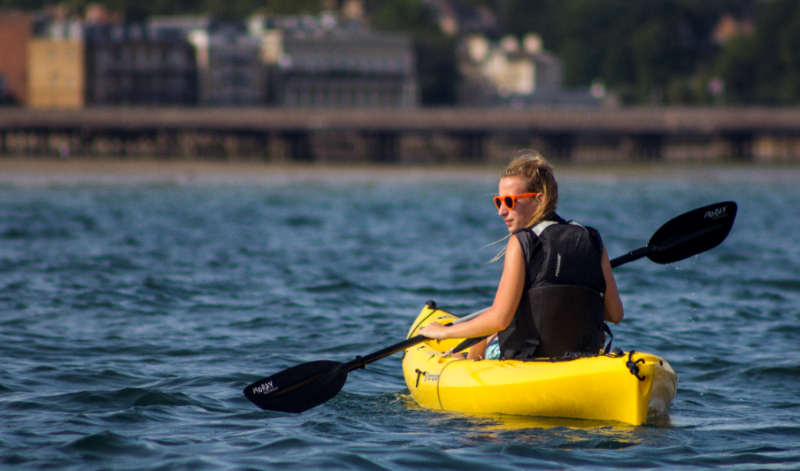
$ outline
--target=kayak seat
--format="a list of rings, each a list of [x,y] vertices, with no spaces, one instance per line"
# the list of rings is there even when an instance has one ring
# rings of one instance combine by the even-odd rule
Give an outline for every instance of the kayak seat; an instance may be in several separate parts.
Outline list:
[[[537,358],[551,358],[569,356],[577,354],[599,354],[603,346],[604,312],[603,298],[597,291],[585,287],[572,285],[549,285],[530,289],[526,294],[528,302],[521,302],[520,308],[529,312],[521,312],[515,317],[510,326],[499,335],[502,358],[522,360]]]

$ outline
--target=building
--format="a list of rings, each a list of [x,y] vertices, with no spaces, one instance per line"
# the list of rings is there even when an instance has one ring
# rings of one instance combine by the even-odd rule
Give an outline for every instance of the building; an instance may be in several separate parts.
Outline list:
[[[316,17],[280,17],[252,20],[249,26],[251,35],[261,38],[263,57],[269,71],[269,100],[279,106],[309,108],[412,108],[418,105],[415,59],[411,37],[407,35],[379,33],[368,29],[361,22],[354,20],[341,21],[329,12]]]
[[[509,101],[520,101],[531,97],[536,93],[551,93],[561,88],[561,65],[559,60],[542,49],[541,41],[537,35],[527,35],[521,45],[515,37],[509,35],[498,42],[492,42],[482,35],[470,35],[463,40],[459,52],[459,68],[464,79],[459,94],[459,104],[466,106],[487,106]]]
[[[459,89],[458,98],[459,106],[485,107],[489,106],[508,107],[522,107],[545,104],[552,105],[582,105],[597,106],[601,104],[604,94],[602,87],[583,90],[567,90],[562,87],[562,67],[560,59],[544,50],[539,35],[527,34],[520,43],[514,36],[507,36],[496,42],[491,41],[482,35],[469,35],[462,40],[458,54],[459,69],[463,79]]]
[[[27,67],[27,48],[32,35],[32,19],[28,14],[12,11],[0,11],[0,104],[27,104],[28,92]]]
[[[199,82],[199,104],[206,106],[252,106],[265,104],[267,91],[266,76],[266,66],[262,60],[262,40],[233,31],[210,32],[206,30],[195,30],[189,33],[189,40],[196,49],[197,67]]]
[[[148,28],[172,32],[186,37],[195,50],[195,60],[198,77],[198,103],[203,106],[249,106],[266,104],[267,89],[265,64],[262,58],[261,41],[246,34],[240,24],[220,22],[207,15],[200,16],[186,16],[158,17],[148,20]]]
[[[282,79],[280,97],[282,105],[289,107],[381,108],[411,108],[417,105],[414,62],[410,37],[366,32],[331,32],[315,37],[288,34],[284,39],[281,67]]]
[[[188,106],[198,104],[197,68],[194,48],[179,30],[148,28],[143,25],[112,24],[86,27],[86,105]]]
[[[50,22],[45,29],[44,35],[35,37],[30,41],[28,49],[28,106],[35,108],[79,108],[84,106],[85,98],[83,25],[79,20]]]

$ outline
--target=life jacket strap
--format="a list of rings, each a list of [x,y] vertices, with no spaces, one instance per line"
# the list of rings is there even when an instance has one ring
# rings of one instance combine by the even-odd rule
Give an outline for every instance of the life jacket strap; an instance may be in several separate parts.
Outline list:
[[[608,334],[610,338],[607,345],[605,346],[604,351],[605,354],[609,354],[611,350],[613,341],[613,334],[610,328],[607,323],[603,322],[603,327],[602,329],[604,334]]]

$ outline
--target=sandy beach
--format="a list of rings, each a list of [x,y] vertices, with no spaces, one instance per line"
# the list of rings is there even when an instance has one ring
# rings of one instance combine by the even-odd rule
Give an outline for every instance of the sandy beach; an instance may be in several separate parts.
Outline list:
[[[0,159],[0,184],[22,186],[96,184],[253,184],[269,185],[308,181],[401,181],[477,179],[493,179],[503,169],[499,164],[450,165],[341,165],[319,164],[277,164],[253,161],[238,161],[220,162],[189,160],[33,159]],[[592,180],[663,179],[718,181],[800,182],[800,165],[784,165],[749,163],[729,163],[707,164],[665,162],[659,163],[630,163],[620,162],[588,165],[554,161],[553,165],[559,177]]]

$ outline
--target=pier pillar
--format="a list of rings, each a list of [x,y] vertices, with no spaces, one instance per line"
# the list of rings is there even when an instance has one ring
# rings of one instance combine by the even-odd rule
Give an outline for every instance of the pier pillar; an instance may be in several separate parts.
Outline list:
[[[156,133],[153,137],[154,141],[153,156],[165,159],[173,159],[180,155],[180,138],[177,130],[173,129],[168,129]]]
[[[570,133],[536,133],[532,140],[533,148],[541,153],[547,159],[567,161],[572,159],[574,144],[574,136]]]
[[[84,126],[79,132],[76,138],[78,142],[77,152],[81,154],[86,157],[90,157],[94,156],[94,142],[96,133],[89,128]]]
[[[196,155],[201,158],[212,160],[224,160],[226,157],[226,150],[225,146],[226,136],[222,131],[204,130],[196,134],[195,136]]]
[[[663,153],[663,136],[656,134],[635,134],[623,136],[620,144],[621,152],[625,158],[632,160],[649,161],[661,160]]]
[[[33,141],[33,155],[40,157],[47,155],[48,139],[48,131],[41,129],[37,129],[32,133]]]
[[[309,133],[301,131],[293,131],[291,132],[284,132],[279,134],[279,138],[283,141],[285,155],[289,160],[297,162],[313,162],[315,158],[311,144]]]
[[[268,135],[266,144],[267,146],[267,157],[272,162],[286,162],[288,159],[288,152],[286,148],[285,143],[278,133],[273,132]]]
[[[261,132],[256,134],[255,139],[256,137],[258,149],[257,148],[256,157],[261,160],[269,161],[271,157],[271,146],[270,133],[266,132]]]
[[[369,161],[381,163],[393,163],[399,161],[399,138],[397,133],[391,132],[380,131],[378,132],[367,132],[362,134],[366,144],[366,156]]]
[[[743,132],[737,132],[735,133],[728,133],[722,134],[717,138],[721,149],[721,157],[726,160],[745,161],[752,161],[754,154],[754,137],[753,133]]]
[[[485,155],[484,146],[485,148],[486,133],[482,132],[464,132],[455,134],[458,144],[458,152],[457,161],[470,162],[480,162],[484,160]]]
[[[235,153],[237,158],[241,160],[263,160],[266,144],[263,133],[247,130],[239,131],[234,134],[235,140]]]
[[[232,132],[226,132],[221,134],[221,155],[218,157],[224,160],[238,160],[242,155],[242,151],[243,137],[240,133]]]

